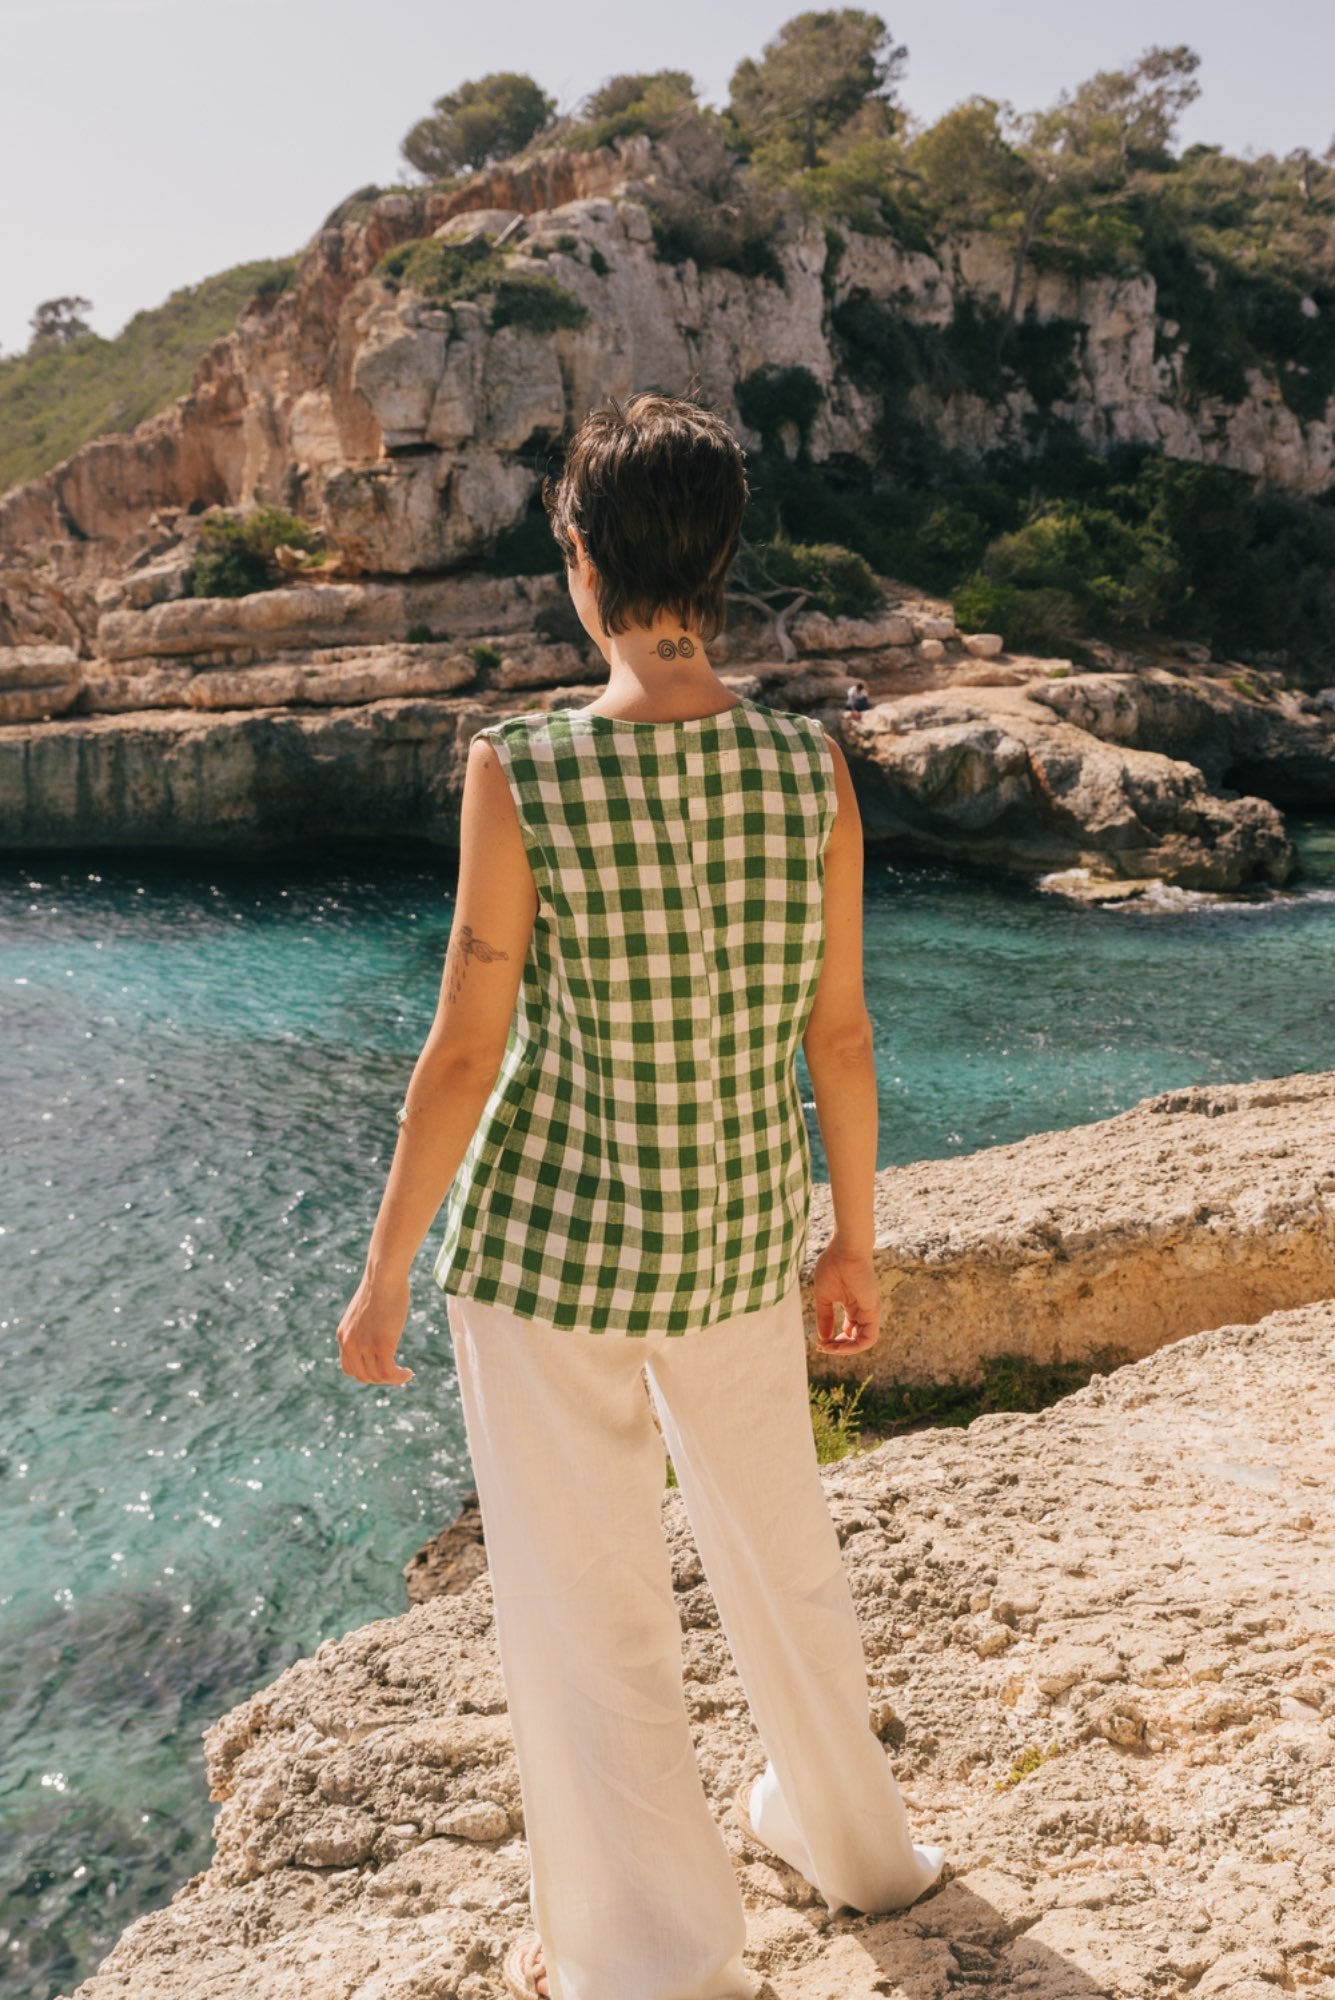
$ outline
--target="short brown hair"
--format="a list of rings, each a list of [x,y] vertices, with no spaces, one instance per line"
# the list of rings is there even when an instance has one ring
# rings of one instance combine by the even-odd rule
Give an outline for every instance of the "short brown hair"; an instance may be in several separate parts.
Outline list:
[[[709,640],[723,627],[725,579],[737,552],[748,491],[742,447],[723,420],[691,401],[645,391],[633,395],[623,406],[615,397],[586,416],[571,439],[559,477],[543,479],[542,500],[568,567],[576,561],[571,529],[578,527],[596,573],[595,597],[604,630],[618,633],[634,623],[647,624],[665,610]]]

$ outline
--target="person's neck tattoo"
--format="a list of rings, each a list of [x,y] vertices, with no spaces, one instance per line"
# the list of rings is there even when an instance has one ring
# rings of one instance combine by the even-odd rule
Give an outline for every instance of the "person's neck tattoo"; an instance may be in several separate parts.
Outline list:
[[[682,634],[677,641],[665,637],[659,641],[656,649],[659,656],[664,659],[680,658],[690,658],[695,654],[696,648],[694,643],[688,635]]]

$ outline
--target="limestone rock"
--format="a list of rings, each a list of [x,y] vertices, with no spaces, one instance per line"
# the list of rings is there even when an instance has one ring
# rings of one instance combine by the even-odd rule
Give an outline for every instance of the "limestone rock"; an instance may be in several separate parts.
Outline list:
[[[1051,711],[1019,689],[968,689],[885,701],[860,714],[839,717],[841,740],[859,785],[868,835],[895,839],[902,849],[950,859],[985,853],[999,865],[1038,870],[1087,865],[1097,856],[1109,876],[1161,877],[1187,888],[1226,889],[1255,879],[1282,883],[1293,873],[1297,861],[1276,809],[1259,798],[1217,799],[1195,766],[1156,753],[1115,746],[1074,726],[1046,722]]]
[[[97,628],[97,653],[110,663],[150,656],[190,656],[232,647],[261,647],[272,652],[357,642],[403,640],[411,626],[423,623],[439,636],[471,639],[488,632],[529,633],[534,619],[563,601],[555,577],[496,579],[484,576],[459,576],[409,582],[305,583],[261,591],[237,598],[191,598],[154,604],[142,610],[114,610],[103,613]]]
[[[1327,1835],[1335,1816],[1335,1392],[1328,1363],[1335,1313],[1328,1302],[1192,1335],[1039,1412],[911,1433],[821,1472],[832,1513],[860,1522],[843,1546],[869,1662],[868,1709],[903,1791],[913,1835],[946,1848],[945,1877],[906,1912],[832,1916],[791,1869],[757,1864],[726,1807],[740,1777],[764,1760],[676,1491],[664,1495],[663,1520],[677,1591],[692,1594],[683,1663],[703,1784],[738,1873],[748,1919],[747,1963],[775,2000],[868,2000],[885,1993],[989,2000],[1002,1991],[1160,2000],[1168,1988],[1222,1996],[1324,1991],[1335,1942],[1335,1884]],[[501,1689],[488,1578],[328,1642],[216,1721],[204,1739],[216,1826],[213,1864],[131,1925],[73,2000],[202,2000],[225,1989],[268,2000],[290,1996],[430,1994],[493,2000],[502,1950],[531,1923],[521,1798]],[[961,1608],[1003,1582],[1040,1607],[1034,1629],[982,1650],[955,1632]],[[1197,1723],[1225,1684],[1194,1678],[1214,1658],[1226,1662],[1228,1705],[1203,1729]],[[1266,1483],[1236,1484],[1234,1472],[1265,1467]]]
[[[75,704],[82,681],[82,665],[75,651],[69,647],[52,644],[0,646],[0,723],[29,722],[63,713]]]
[[[1113,1347],[1134,1357],[1223,1321],[1335,1296],[1335,1082],[1335,1071],[1158,1094],[1115,1116],[953,1158],[882,1170],[876,1180],[877,1257],[884,1335],[868,1353],[841,1362],[810,1350],[813,1375],[890,1383],[976,1380],[987,1356],[1010,1353],[1040,1361],[1087,1359]],[[834,1228],[828,1186],[813,1189],[807,1256],[813,1262]],[[992,1596],[992,1615],[1025,1616],[1013,1579],[1005,1576]]]
[[[832,617],[817,610],[800,614],[791,621],[790,631],[798,647],[807,652],[842,652],[912,645],[915,635],[913,626],[908,618],[897,612],[889,612],[877,618]]]
[[[602,688],[587,648],[534,636],[534,622],[559,627],[571,614],[558,579],[444,578],[427,583],[304,584],[238,599],[186,599],[101,614],[102,656],[82,663],[83,687],[51,739],[34,723],[0,731],[0,845],[257,842],[301,824],[379,833],[385,809],[381,772],[359,768],[364,757],[413,763],[423,732],[451,741],[463,719],[515,713],[517,695],[553,690],[565,705],[585,706]],[[954,690],[882,703],[857,716],[846,711],[847,666],[819,658],[792,668],[761,667],[745,680],[769,706],[814,711],[843,744],[857,785],[869,843],[904,853],[1024,869],[1042,877],[1084,867],[1108,885],[1157,881],[1211,891],[1286,878],[1295,861],[1276,811],[1259,798],[1216,799],[1192,765],[1106,742],[1064,721],[1016,687]],[[413,775],[392,809],[396,826],[429,839],[453,839],[463,769],[450,758],[437,772]],[[311,756],[299,790],[286,784],[283,760],[296,749],[291,729],[328,728],[339,749]],[[163,790],[165,769],[188,745],[191,782]],[[287,713],[295,704],[329,709],[329,723],[297,722]],[[282,709],[270,747],[256,734],[266,709]],[[417,622],[436,633],[431,644],[407,645],[403,636]],[[192,710],[214,710],[210,733],[185,717]],[[484,643],[500,662],[479,667],[473,648]]]
[[[475,1490],[464,1495],[456,1519],[415,1553],[403,1570],[410,1603],[419,1603],[435,1596],[457,1593],[467,1588],[486,1568],[486,1555],[478,1496]]]
[[[1066,319],[1081,327],[1070,395],[1056,407],[1075,434],[1096,451],[1119,441],[1147,442],[1176,457],[1235,467],[1304,494],[1326,491],[1335,454],[1332,410],[1303,420],[1286,405],[1279,380],[1253,367],[1240,403],[1187,394],[1177,336],[1159,316],[1155,283],[1148,271],[1090,277],[1031,268],[1012,302],[1009,254],[991,233],[960,231],[932,255],[848,228],[836,270],[819,220],[788,214],[773,239],[784,280],[658,260],[644,198],[671,163],[671,143],[640,136],[583,153],[552,147],[454,186],[395,192],[341,205],[307,243],[288,287],[248,302],[232,332],[206,350],[187,394],[131,432],[94,439],[62,464],[0,499],[0,560],[55,552],[88,584],[123,566],[130,542],[165,511],[294,501],[371,569],[408,573],[484,557],[490,536],[522,515],[538,472],[532,459],[543,438],[600,399],[646,381],[683,382],[694,372],[706,402],[740,423],[735,387],[763,365],[804,368],[823,390],[806,445],[815,460],[867,457],[882,401],[852,380],[829,312],[855,293],[927,328],[947,325],[960,296],[1007,301],[1042,324]],[[428,299],[377,275],[386,251],[433,236],[487,239],[512,269],[550,276],[590,314],[585,324],[544,331],[493,325],[485,300]],[[999,400],[916,387],[918,413],[948,449],[1032,451],[1033,395],[1020,386]],[[65,640],[47,626],[21,636]],[[951,641],[952,630],[924,630],[918,636]]]
[[[920,644],[931,641],[942,642],[959,637],[952,617],[917,612],[911,619],[912,628]]]
[[[295,705],[344,706],[396,697],[437,695],[472,685],[479,673],[472,659],[448,647],[386,645],[377,647],[330,649],[308,655],[285,655],[265,663],[203,669],[146,661],[145,671],[88,675],[80,699],[81,713],[130,712],[150,708],[187,708],[220,711],[275,708]]]
[[[351,827],[370,837],[417,837],[457,847],[463,771],[472,729],[514,704],[478,708],[463,697],[429,697],[381,700],[357,706],[210,711],[177,709],[65,717],[58,728],[34,723],[0,729],[0,838],[17,848],[82,846],[91,839],[147,847],[262,850],[276,840],[346,838]]]
[[[1004,640],[1000,635],[988,633],[963,634],[963,645],[969,653],[981,659],[992,659],[1004,651]]]
[[[1256,685],[1243,670],[1186,677],[1148,666],[1135,673],[1080,673],[1032,685],[1032,698],[1103,741],[1155,749],[1198,765],[1212,785],[1257,791],[1275,802],[1298,808],[1326,809],[1335,804],[1335,714],[1323,713],[1320,705],[1286,690],[1275,690],[1266,701],[1244,691]]]

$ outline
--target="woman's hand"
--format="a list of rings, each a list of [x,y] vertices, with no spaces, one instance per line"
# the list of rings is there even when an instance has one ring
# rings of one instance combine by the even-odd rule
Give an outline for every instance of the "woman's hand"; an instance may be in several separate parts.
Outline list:
[[[836,1235],[817,1258],[813,1275],[813,1290],[819,1351],[836,1354],[860,1353],[874,1345],[879,1336],[880,1288],[872,1252],[852,1253],[842,1247]]]
[[[409,1279],[373,1281],[365,1274],[347,1308],[337,1330],[343,1372],[369,1384],[403,1384],[413,1379],[414,1371],[398,1365],[393,1358],[404,1330],[410,1302]]]

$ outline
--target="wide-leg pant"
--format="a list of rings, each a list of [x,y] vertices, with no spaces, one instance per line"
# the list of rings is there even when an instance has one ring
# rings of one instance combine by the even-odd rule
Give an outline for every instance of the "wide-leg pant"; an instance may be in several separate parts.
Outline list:
[[[697,1767],[682,1684],[681,1633],[661,1519],[667,1443],[709,1585],[768,1761],[751,1794],[752,1826],[836,1908],[881,1912],[909,1905],[939,1876],[944,1850],[912,1842],[901,1794],[870,1721],[865,1653],[840,1546],[818,1474],[798,1284],[777,1305],[673,1336],[561,1329],[461,1295],[448,1295],[448,1314],[492,1584],[499,1658],[509,1706],[530,1855],[530,1904],[554,2000],[742,2000],[757,1984],[741,1959],[747,1931],[738,1881]],[[663,1437],[655,1428],[643,1377],[646,1370]]]

